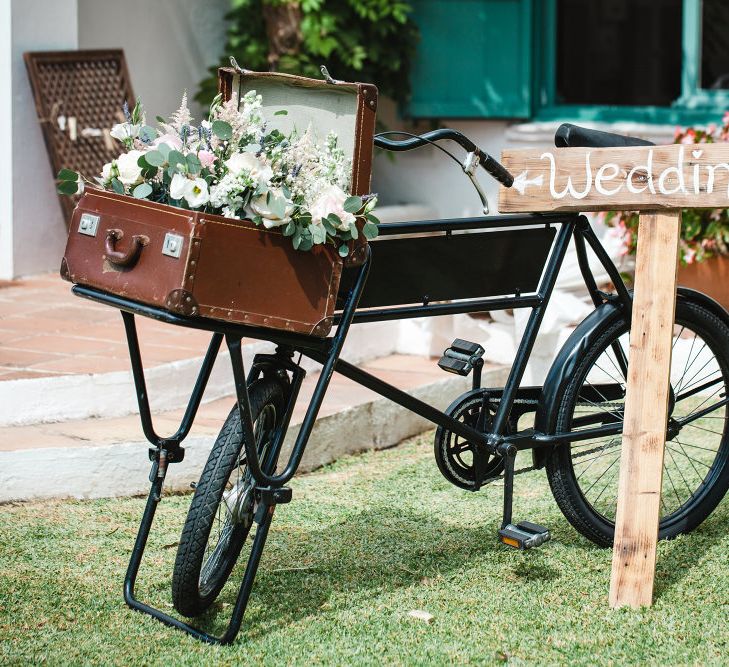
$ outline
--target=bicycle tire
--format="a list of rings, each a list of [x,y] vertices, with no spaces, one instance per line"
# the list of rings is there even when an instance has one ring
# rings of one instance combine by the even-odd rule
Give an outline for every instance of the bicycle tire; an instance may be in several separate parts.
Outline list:
[[[237,404],[229,414],[217,438],[198,482],[181,534],[172,579],[172,600],[177,611],[188,617],[201,615],[214,602],[225,584],[236,562],[252,526],[253,506],[245,510],[243,519],[234,519],[223,497],[235,470],[243,470],[242,481],[239,472],[237,484],[253,484],[244,462],[243,433]],[[278,427],[283,414],[284,393],[280,384],[272,380],[258,380],[249,387],[251,411],[255,429],[261,427],[260,419],[271,407],[275,412],[272,428]],[[221,509],[225,510],[223,530],[229,530],[225,537],[228,541],[221,546],[219,530],[216,550],[220,547],[221,553],[212,552],[209,557],[217,556],[219,561],[211,562],[206,558],[210,536]],[[262,459],[262,448],[271,443],[261,442],[257,446]]]
[[[693,467],[696,472],[687,472],[689,478],[700,481],[686,501],[671,511],[662,505],[658,539],[669,539],[694,529],[708,517],[725,495],[729,486],[729,422],[726,405],[707,416],[719,436],[717,448],[710,465],[706,463],[712,454],[701,454],[706,460],[702,462],[686,453],[686,447],[700,447],[682,442],[677,434],[667,442],[664,460],[664,490],[662,503],[671,496],[671,485],[678,501],[682,498],[672,477],[683,478],[688,491],[695,484],[686,480],[683,469],[675,462],[682,449],[686,459],[686,469]],[[597,508],[599,500],[591,500],[586,492],[587,481],[579,483],[585,472],[575,472],[575,465],[593,465],[600,456],[607,457],[607,445],[603,445],[597,456],[581,463],[575,463],[578,448],[593,453],[578,442],[567,442],[556,447],[546,462],[546,470],[552,493],[561,511],[576,530],[599,546],[608,547],[613,544],[615,524],[608,502],[603,503],[607,508]],[[678,300],[676,308],[676,325],[682,327],[678,338],[688,329],[702,338],[714,356],[718,372],[715,381],[725,393],[729,384],[729,326],[714,313],[696,302]],[[571,430],[581,389],[603,353],[628,332],[627,319],[606,321],[594,345],[587,351],[576,369],[559,402],[557,421],[558,433]],[[612,465],[619,470],[621,439],[614,448]],[[674,396],[680,395],[682,380],[676,382],[672,373]],[[708,431],[696,419],[695,425],[686,427]],[[699,464],[708,466],[706,474]],[[692,359],[690,350],[686,364]]]

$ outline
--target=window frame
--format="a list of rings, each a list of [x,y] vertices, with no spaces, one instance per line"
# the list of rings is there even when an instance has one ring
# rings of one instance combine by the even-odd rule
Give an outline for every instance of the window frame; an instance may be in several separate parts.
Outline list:
[[[617,122],[622,121],[667,124],[703,124],[720,121],[723,113],[729,109],[729,91],[713,91],[700,88],[702,0],[683,0],[682,13],[682,51],[681,96],[669,107],[651,106],[566,105],[555,103],[557,36],[557,0],[546,0],[535,4],[535,26],[541,26],[541,30],[534,30],[535,77],[533,95],[533,121],[549,121],[569,119],[597,122]]]

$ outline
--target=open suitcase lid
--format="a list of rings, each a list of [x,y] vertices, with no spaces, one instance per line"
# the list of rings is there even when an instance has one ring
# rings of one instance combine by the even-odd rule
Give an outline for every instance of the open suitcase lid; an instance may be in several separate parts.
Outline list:
[[[219,68],[219,89],[226,101],[235,95],[240,99],[248,92],[253,90],[262,95],[264,116],[269,129],[278,129],[286,135],[295,129],[302,132],[311,127],[317,142],[324,142],[329,132],[334,131],[338,138],[338,144],[352,160],[351,195],[369,194],[373,147],[373,141],[377,104],[377,88],[373,84],[353,83],[330,80],[320,80],[273,72],[256,72],[237,68]],[[275,115],[280,110],[287,110],[287,115]]]

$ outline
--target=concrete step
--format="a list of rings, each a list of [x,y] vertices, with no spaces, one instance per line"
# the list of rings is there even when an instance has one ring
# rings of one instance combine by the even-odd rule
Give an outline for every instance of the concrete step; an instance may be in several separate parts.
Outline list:
[[[55,275],[42,275],[3,285],[0,291],[0,427],[101,417],[115,417],[137,413],[123,323],[117,310],[73,296],[69,284]],[[157,410],[172,410],[184,406],[210,339],[210,333],[163,324],[140,316],[137,326],[149,393]],[[353,327],[345,347],[345,356],[356,362],[392,353],[397,340],[397,322],[384,322]],[[233,386],[229,360],[225,350],[220,356],[211,376],[206,394],[207,401],[233,394]],[[274,350],[270,343],[248,340],[243,345],[244,361],[247,365],[256,353]],[[306,368],[313,370],[317,366],[312,362]]]
[[[0,440],[0,502],[58,497],[94,498],[139,494],[147,491],[149,464],[146,453],[148,447],[136,414],[123,417],[87,419],[5,427]],[[386,448],[433,426],[429,422],[347,379],[334,374],[300,469],[307,472],[344,455],[375,448]],[[360,364],[364,369],[417,397],[442,409],[469,387],[469,379],[442,373],[434,359],[404,355],[391,355]],[[171,465],[168,477],[168,489],[189,489],[191,481],[197,480],[215,438],[234,403],[233,399],[224,397],[203,405],[189,437],[185,442],[186,456],[182,463]],[[293,442],[318,376],[311,372],[304,383],[287,440],[288,447]],[[155,416],[156,432],[165,435],[175,431],[182,416],[182,410],[158,411]],[[484,385],[502,385],[508,371],[507,367],[491,365],[484,368]]]

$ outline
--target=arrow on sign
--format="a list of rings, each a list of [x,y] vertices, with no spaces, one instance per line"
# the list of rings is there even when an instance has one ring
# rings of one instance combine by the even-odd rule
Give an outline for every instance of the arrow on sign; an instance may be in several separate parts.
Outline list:
[[[544,178],[542,174],[532,179],[527,179],[528,170],[521,172],[514,180],[513,186],[522,196],[529,185],[542,186]]]

